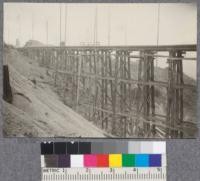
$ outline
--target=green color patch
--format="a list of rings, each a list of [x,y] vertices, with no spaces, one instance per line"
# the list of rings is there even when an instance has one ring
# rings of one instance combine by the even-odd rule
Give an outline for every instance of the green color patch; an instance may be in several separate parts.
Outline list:
[[[123,154],[122,157],[122,163],[123,167],[134,167],[135,165],[135,155],[133,154]]]

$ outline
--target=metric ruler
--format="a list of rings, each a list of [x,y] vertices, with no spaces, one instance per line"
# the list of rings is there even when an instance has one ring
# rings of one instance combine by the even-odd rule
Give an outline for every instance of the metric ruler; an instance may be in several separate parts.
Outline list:
[[[105,168],[42,168],[42,181],[129,181],[133,180],[140,181],[166,181],[166,167],[162,168],[109,168],[111,169]]]
[[[166,181],[166,169],[167,167],[165,142],[137,142],[133,141],[123,142],[118,141],[114,145],[106,149],[105,147],[101,150],[99,145],[103,146],[101,142],[92,142],[94,143],[86,142],[55,142],[41,143],[41,165],[42,181],[129,181],[133,180],[140,181]],[[110,142],[109,146],[113,144]],[[127,147],[129,149],[123,149]]]

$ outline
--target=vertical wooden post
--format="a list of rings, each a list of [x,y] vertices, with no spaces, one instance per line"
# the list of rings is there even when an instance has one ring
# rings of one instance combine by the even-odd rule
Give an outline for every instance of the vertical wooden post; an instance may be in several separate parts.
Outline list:
[[[155,122],[154,117],[155,119],[155,90],[154,85],[151,85],[150,88],[150,98],[151,106],[150,104],[151,110],[151,114],[150,112],[152,119],[153,117],[153,122]],[[154,80],[154,59],[153,54],[152,52],[149,54],[152,54],[152,56],[149,57],[150,69],[150,81],[153,82]],[[155,124],[152,124],[151,133],[152,131],[152,133],[153,138],[156,134],[156,128]]]
[[[177,51],[176,54],[177,58],[180,58],[176,60],[175,59],[176,67],[176,73],[175,75],[176,85],[180,86],[180,87],[176,88],[175,94],[176,98],[176,114],[175,125],[177,125],[181,127],[183,123],[183,89],[182,87],[181,89],[181,85],[183,85],[183,70],[182,59],[180,59],[182,56],[182,51]],[[183,138],[183,131],[181,130],[176,130],[175,133],[175,137]]]
[[[115,98],[114,92],[115,90],[114,81],[111,80],[109,81],[110,87],[111,103],[112,109],[112,114],[113,112],[111,123],[111,129],[113,130],[111,130],[113,134],[115,131],[115,129],[113,128],[115,124],[114,121],[115,123],[115,112],[114,108],[115,104],[114,102]],[[109,56],[108,57],[108,73],[111,78],[113,78],[114,77],[113,72],[113,61],[116,61],[116,57],[115,56],[115,60],[112,60],[111,52],[108,52]]]
[[[89,84],[87,86],[89,93],[89,121],[92,121],[92,117],[93,111],[92,107],[93,95],[92,86],[93,88],[93,82],[94,82],[92,78],[90,76],[89,80]],[[92,59],[93,55],[91,54],[94,52],[90,50],[88,53],[89,55],[87,56],[89,63],[89,74],[91,75],[93,74],[92,67]]]
[[[106,77],[109,76],[108,73],[108,55],[109,57],[108,51],[105,51],[104,55],[105,69],[105,75]],[[106,110],[109,106],[108,103],[108,81],[106,78],[105,83],[105,108]],[[105,129],[108,129],[108,116],[107,113],[104,119],[105,125]]]
[[[13,99],[12,89],[10,83],[9,69],[8,65],[3,65],[3,98],[6,102],[11,103],[12,103]]]
[[[57,76],[59,75],[57,75],[59,60],[58,51],[55,51],[55,64],[56,62],[54,73],[55,73],[54,84],[56,87],[57,85]]]
[[[104,128],[104,123],[103,125],[104,121],[104,114],[103,110],[104,110],[105,94],[105,81],[104,79],[105,75],[104,68],[105,70],[104,60],[105,62],[103,55],[104,57],[104,51],[101,51],[100,57],[101,55],[100,59],[101,63],[100,61],[101,70],[101,74],[100,76],[102,77],[101,84],[101,110],[102,108],[101,115],[101,126],[103,130]]]
[[[168,59],[168,80],[167,97],[167,114],[166,127],[167,125],[166,132],[166,138],[167,138],[172,135],[173,138],[173,134],[172,132],[168,127],[174,126],[173,125],[174,119],[173,115],[174,107],[173,101],[174,95],[174,79],[173,72],[174,70],[173,61],[172,59]],[[175,57],[175,53],[174,51],[170,51],[169,53],[169,57]]]
[[[95,75],[94,82],[94,93],[93,108],[93,121],[96,121],[95,117],[96,115],[97,99],[98,97],[98,87],[97,80],[98,82],[97,75],[97,70],[98,56],[98,52],[96,48],[95,47],[94,53],[94,57],[93,62],[94,60],[94,77]]]
[[[66,48],[64,54],[65,63],[64,70],[66,73],[64,76],[65,76],[64,80],[65,82],[64,83],[64,87],[63,98],[65,105],[66,103],[66,94],[68,90],[69,79],[68,76],[69,78],[68,72],[68,68],[69,64],[68,60],[69,62],[68,51]]]
[[[150,51],[141,51],[140,53],[140,57],[138,71],[138,80],[143,82],[142,89],[138,85],[138,95],[137,102],[138,100],[137,107],[137,113],[139,116],[140,117],[142,111],[143,118],[145,121],[143,124],[143,129],[144,133],[143,133],[145,137],[150,137],[152,134],[155,135],[155,125],[151,125],[155,115],[155,108],[154,87],[152,84],[151,86],[148,84],[146,83],[153,82],[154,80],[154,60],[152,55],[151,57],[152,52]],[[147,120],[148,122],[148,123],[146,122]],[[142,102],[141,100],[142,98]]]
[[[113,89],[112,92],[113,90],[112,95],[113,95],[112,106],[113,117],[112,122],[112,134],[115,135],[116,135],[117,131],[116,128],[117,124],[116,126],[117,121],[116,112],[117,96],[118,78],[118,73],[119,69],[118,71],[119,67],[118,68],[119,64],[118,66],[119,62],[119,53],[117,50],[116,52],[115,64],[114,75]]]
[[[142,69],[144,56],[144,52],[142,51],[140,51],[140,57],[138,61],[139,61],[138,66],[138,77],[137,92],[136,108],[137,110],[137,117],[135,123],[135,132],[136,136],[139,136],[140,132],[139,128],[139,124],[141,112],[142,106],[143,106],[142,101],[142,87],[139,82],[142,81]]]
[[[149,104],[149,99],[148,101],[149,96],[148,98],[149,86],[147,85],[143,85],[143,92],[142,90],[143,96],[143,111],[144,119],[147,120],[148,120]],[[143,81],[146,82],[148,81],[149,77],[148,61],[147,56],[145,54],[148,52],[144,52],[143,67]],[[149,135],[149,124],[147,123],[145,123],[143,124],[144,128],[144,133],[146,137],[148,133]]]
[[[131,75],[132,72],[131,69],[132,71],[131,67],[132,63],[131,65],[130,51],[126,51],[127,61],[127,76],[128,80],[131,80],[132,76]],[[129,112],[132,112],[132,97],[131,99],[132,95],[132,85],[130,82],[128,85],[128,91],[127,95],[128,105]],[[131,136],[133,136],[134,120],[131,116],[129,119],[129,123],[127,129],[128,134]]]
[[[78,70],[77,75],[77,90],[76,105],[76,111],[78,111],[79,102],[80,90],[80,84],[81,72],[82,58],[81,52],[78,52],[77,55],[77,72]]]

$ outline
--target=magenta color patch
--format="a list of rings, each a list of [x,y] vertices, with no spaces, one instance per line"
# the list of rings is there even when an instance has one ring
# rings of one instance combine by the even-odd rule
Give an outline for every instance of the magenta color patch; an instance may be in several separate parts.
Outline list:
[[[96,155],[92,154],[88,155],[90,154],[86,154],[85,156],[84,154],[84,167],[96,167],[97,165],[97,160]]]

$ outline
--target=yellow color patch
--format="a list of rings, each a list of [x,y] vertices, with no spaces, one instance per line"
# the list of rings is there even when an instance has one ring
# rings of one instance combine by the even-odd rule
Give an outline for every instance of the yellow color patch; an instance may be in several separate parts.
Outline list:
[[[109,167],[122,167],[122,155],[120,154],[109,154]]]

